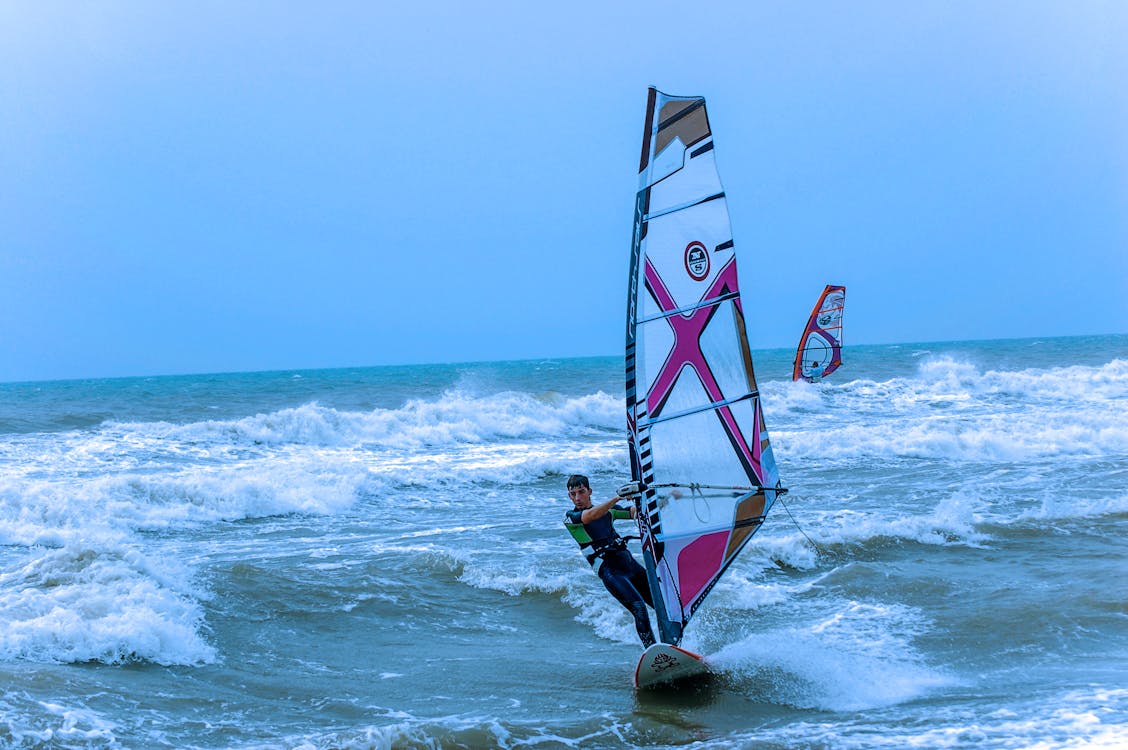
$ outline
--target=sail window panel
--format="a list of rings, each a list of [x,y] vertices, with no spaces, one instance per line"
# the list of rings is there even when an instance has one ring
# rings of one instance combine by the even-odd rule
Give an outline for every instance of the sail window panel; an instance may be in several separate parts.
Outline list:
[[[717,484],[736,486],[747,484],[748,480],[735,453],[720,456],[714,444],[701,439],[678,438],[674,431],[685,433],[685,425],[671,427],[669,422],[653,426],[651,440],[654,451],[654,477],[656,483],[676,482],[682,484],[698,483],[704,477],[716,477]],[[659,508],[663,541],[689,535],[731,529],[738,503],[747,493],[706,489],[691,490],[681,486],[676,497],[673,488],[660,488]],[[713,414],[685,417],[705,432],[720,431],[720,426]],[[708,446],[713,444],[714,450],[708,450]]]
[[[701,351],[709,365],[709,371],[723,399],[735,399],[747,394],[750,390],[743,354],[743,343],[736,324],[734,303],[730,300],[721,304],[706,326],[699,339]]]
[[[775,463],[770,453],[770,448],[767,448],[770,466],[764,464],[763,452],[767,444],[766,433],[760,430],[760,403],[758,398],[753,398],[731,405],[727,411],[727,415],[736,429],[725,433],[732,436],[729,444],[735,458],[739,449],[745,457],[740,470],[744,479],[742,484],[774,486],[776,479]]]
[[[651,425],[650,433],[655,482],[700,483],[724,486],[748,486],[751,481],[741,457],[741,443],[756,439],[749,427],[754,424],[752,400],[729,406],[729,412],[737,415],[736,423],[744,428],[742,436],[731,435],[717,411],[712,409],[687,415]],[[740,411],[747,417],[741,418]]]
[[[653,373],[653,377],[649,378],[646,396],[648,411],[651,419],[659,418],[664,415],[673,415],[706,407],[713,403],[694,367],[672,360],[664,360]]]
[[[765,434],[758,429],[759,419],[757,415],[758,399],[747,399],[719,409],[710,409],[659,422],[649,427],[656,482],[694,483],[715,485],[725,487],[774,486],[778,476],[773,456]]]
[[[767,487],[776,487],[780,481],[777,464],[774,458],[774,453],[770,443],[766,439],[761,446],[760,463],[761,474],[759,480],[761,485]]]
[[[834,341],[820,331],[813,331],[808,333],[803,345],[800,366],[804,367],[809,366],[814,362],[819,362],[824,369],[832,356]]]
[[[713,490],[700,490],[678,489],[676,495],[673,489],[663,489],[659,497],[659,515],[661,519],[661,530],[658,540],[669,545],[699,535],[720,532],[729,532],[733,528],[738,504],[744,495]]]
[[[674,207],[699,200],[724,192],[718,174],[713,151],[708,151],[691,159],[683,146],[683,167],[661,180],[654,180],[650,192],[649,213],[656,214]],[[681,145],[679,140],[671,144],[671,148]],[[672,158],[663,154],[662,159]]]
[[[752,399],[732,406],[730,412],[748,448],[753,472],[759,472],[748,477],[748,483],[771,487],[777,485],[778,473],[772,450],[765,431],[758,431],[758,399]],[[758,445],[754,442],[759,439],[761,441]]]
[[[684,162],[687,157],[687,149],[680,139],[676,138],[651,159],[649,171],[643,174],[641,189],[663,180],[670,175],[683,168]]]

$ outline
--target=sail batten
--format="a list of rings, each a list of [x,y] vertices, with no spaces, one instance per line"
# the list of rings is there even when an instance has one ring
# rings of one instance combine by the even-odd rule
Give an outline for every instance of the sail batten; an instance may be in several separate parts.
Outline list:
[[[710,533],[718,531],[728,531],[731,525],[714,525],[716,526],[703,527],[699,530],[678,534],[664,533],[657,535],[659,541],[674,540],[681,538],[692,537],[699,535],[701,533]],[[745,527],[759,524],[764,520],[765,516],[756,516],[738,521],[734,524],[737,527]]]
[[[749,399],[758,397],[758,393],[749,393],[736,398],[724,401],[713,402],[694,408],[684,410],[676,413],[664,415],[658,418],[640,419],[639,422],[644,425],[654,425],[659,423],[690,416],[707,411],[712,411],[724,406],[735,404]]]
[[[645,215],[642,221],[647,222],[684,210],[715,200],[725,198],[725,194],[723,192],[695,200],[679,205],[666,208],[661,211]]]
[[[666,128],[699,109],[704,107],[704,99],[698,99],[665,120],[658,124],[656,129],[660,131]]]
[[[737,260],[725,194],[716,169],[716,149],[703,97],[672,97],[649,89],[628,285],[626,352],[627,418],[633,479],[646,486],[638,519],[645,563],[654,597],[661,641],[677,644],[694,613],[761,524],[777,495],[782,493],[756,384],[746,332],[748,310],[740,295]]]
[[[702,301],[696,304],[654,314],[644,318],[640,318],[637,322],[640,324],[664,319],[676,315],[682,315],[706,307],[715,306],[722,302],[732,299],[738,298],[740,296],[738,291],[733,291],[714,298]]]

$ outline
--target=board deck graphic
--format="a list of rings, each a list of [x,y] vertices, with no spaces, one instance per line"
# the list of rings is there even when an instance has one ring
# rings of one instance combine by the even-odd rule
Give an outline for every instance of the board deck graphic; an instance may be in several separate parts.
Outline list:
[[[711,674],[702,657],[679,647],[657,642],[643,652],[636,668],[634,682],[637,689],[646,689],[666,685]]]

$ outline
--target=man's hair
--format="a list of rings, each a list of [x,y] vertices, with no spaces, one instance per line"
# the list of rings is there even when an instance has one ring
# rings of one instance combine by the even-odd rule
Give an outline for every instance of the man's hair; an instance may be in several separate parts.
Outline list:
[[[566,488],[570,490],[581,486],[590,489],[590,484],[587,476],[577,474],[573,474],[568,477],[567,481]]]

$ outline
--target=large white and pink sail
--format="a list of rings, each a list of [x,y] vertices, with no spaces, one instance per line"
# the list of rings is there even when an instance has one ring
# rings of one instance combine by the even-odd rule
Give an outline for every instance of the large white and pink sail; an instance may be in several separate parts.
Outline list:
[[[745,329],[747,315],[754,305],[741,297],[735,251],[725,195],[719,179],[704,98],[669,96],[651,88],[648,96],[630,266],[626,350],[627,417],[633,478],[645,484],[639,521],[645,563],[651,578],[662,641],[674,644],[713,586],[760,526],[777,495],[782,492],[762,410]]]

